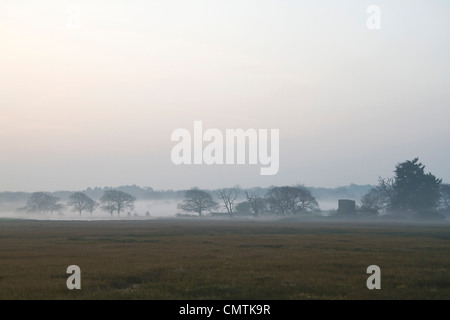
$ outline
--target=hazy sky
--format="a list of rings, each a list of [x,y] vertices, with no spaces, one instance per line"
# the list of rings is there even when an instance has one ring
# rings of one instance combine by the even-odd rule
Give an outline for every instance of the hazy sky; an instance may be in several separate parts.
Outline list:
[[[353,183],[374,184],[379,176],[391,176],[396,163],[418,156],[430,172],[450,183],[450,18],[449,0],[415,1],[256,0],[60,1],[0,1],[0,191],[77,190],[92,186],[112,186],[135,184],[162,189],[177,189],[193,187],[212,188],[239,185],[246,187],[303,183],[308,186],[331,187]],[[259,176],[260,165],[174,165],[169,156],[175,143],[169,140],[174,129],[185,128],[192,132],[195,119],[202,121],[204,128],[280,129],[280,169],[276,176]],[[381,30],[369,30],[366,25],[368,5],[378,5],[381,10]]]

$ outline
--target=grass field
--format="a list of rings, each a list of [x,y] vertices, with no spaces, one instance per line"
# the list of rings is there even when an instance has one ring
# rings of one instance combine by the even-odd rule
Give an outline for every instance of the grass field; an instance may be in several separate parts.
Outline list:
[[[355,222],[267,222],[194,219],[141,221],[52,221],[0,220],[0,299],[307,299],[450,299],[450,224],[367,223]],[[76,264],[81,268],[81,290],[68,290],[66,286],[66,267]],[[381,269],[381,290],[368,290],[366,286],[366,270],[369,265],[378,265]]]

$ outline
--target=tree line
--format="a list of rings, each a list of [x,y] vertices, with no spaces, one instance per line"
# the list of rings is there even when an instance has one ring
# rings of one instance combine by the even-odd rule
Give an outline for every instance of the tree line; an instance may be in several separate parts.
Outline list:
[[[187,212],[194,212],[201,216],[206,212],[212,213],[216,210],[223,210],[218,213],[224,213],[230,216],[239,215],[249,215],[258,216],[264,213],[281,214],[279,215],[292,214],[299,214],[319,211],[319,206],[316,200],[308,189],[302,186],[283,186],[279,187],[273,187],[268,190],[265,196],[261,196],[254,192],[244,191],[245,200],[238,203],[239,193],[242,191],[238,188],[229,188],[219,189],[217,193],[218,202],[214,200],[211,194],[206,191],[194,188],[185,192],[185,198],[182,203],[178,203],[178,208]]]
[[[442,180],[430,173],[425,173],[425,167],[417,158],[396,164],[393,177],[387,178],[379,178],[379,182],[362,197],[357,212],[363,215],[395,215],[433,217],[440,216],[439,212],[450,213],[450,185],[442,184]],[[248,190],[242,190],[238,187],[220,189],[215,192],[216,199],[207,191],[196,188],[191,189],[184,192],[184,199],[178,205],[178,209],[187,212],[196,213],[199,217],[206,214],[219,215],[246,215],[259,216],[263,214],[290,215],[319,213],[320,209],[317,201],[308,188],[300,185],[271,187],[263,195],[259,192]],[[116,213],[119,217],[125,210],[129,213],[134,209],[135,197],[125,192],[113,189],[104,191],[98,202],[81,192],[71,194],[66,205],[81,215],[85,212],[91,215],[98,207],[112,216]],[[60,198],[41,192],[30,194],[26,206],[27,211],[53,213],[62,211],[65,206],[59,202]]]
[[[113,216],[116,211],[118,216],[125,210],[130,211],[134,209],[134,203],[136,199],[134,196],[118,190],[106,190],[98,202],[81,192],[72,193],[66,205],[72,208],[72,211],[78,212],[81,216],[85,211],[91,215],[98,208],[99,208]],[[56,212],[61,212],[64,207],[64,204],[59,203],[60,199],[57,197],[41,192],[36,192],[31,194],[27,201],[26,210],[32,212],[48,213],[52,214]]]
[[[277,214],[292,214],[312,212],[318,212],[319,208],[318,203],[309,190],[301,186],[284,186],[271,188],[264,198],[255,192],[244,191],[246,201],[237,202],[240,191],[241,192],[239,188],[232,188],[220,189],[217,194],[218,202],[213,200],[212,195],[208,192],[195,188],[185,191],[185,196],[183,201],[178,204],[178,208],[187,212],[194,212],[201,216],[207,213],[213,213],[214,210],[223,210],[214,214],[220,214],[224,212],[231,216],[236,214],[243,215],[247,214],[257,216],[263,213],[271,212]],[[78,212],[80,216],[85,212],[91,215],[97,207],[113,216],[116,212],[118,216],[125,210],[129,212],[133,210],[136,199],[134,196],[119,190],[106,190],[98,202],[81,192],[74,193],[70,196],[66,206],[71,207],[72,211]],[[60,212],[66,207],[59,202],[60,198],[41,192],[35,192],[30,195],[26,205],[26,209],[31,212],[49,213],[51,214]]]
[[[396,164],[393,178],[379,178],[379,183],[362,196],[360,205],[357,209],[356,213],[362,216],[386,215],[395,217],[439,218],[444,218],[443,214],[450,214],[450,185],[442,184],[442,180],[430,173],[425,172],[425,167],[417,158]],[[236,214],[251,214],[255,216],[265,213],[285,215],[308,214],[320,211],[317,201],[308,189],[301,186],[284,186],[270,188],[264,196],[244,191],[245,201],[237,202],[240,190],[235,188],[222,189],[217,192],[218,199],[229,216]],[[191,189],[185,193],[185,199],[178,207],[185,211],[195,212],[201,216],[203,212],[216,210],[220,206],[208,192],[197,189]]]

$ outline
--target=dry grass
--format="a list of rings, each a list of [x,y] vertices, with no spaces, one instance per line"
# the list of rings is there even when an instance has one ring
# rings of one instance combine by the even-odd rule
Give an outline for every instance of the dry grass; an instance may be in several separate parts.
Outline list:
[[[184,220],[80,222],[0,221],[0,299],[450,299],[450,225],[389,224],[304,222],[292,223],[211,221],[200,219]],[[373,264],[380,265],[382,274],[382,290],[368,290],[366,286],[366,267]],[[82,272],[82,289],[70,291],[66,287],[66,267],[73,264],[79,265]]]

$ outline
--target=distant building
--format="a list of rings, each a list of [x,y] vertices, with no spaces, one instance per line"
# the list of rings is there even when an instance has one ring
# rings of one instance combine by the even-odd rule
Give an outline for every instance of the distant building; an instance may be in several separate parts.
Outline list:
[[[339,214],[348,215],[352,215],[356,214],[356,202],[353,200],[343,199],[339,199],[338,202],[338,212]]]

